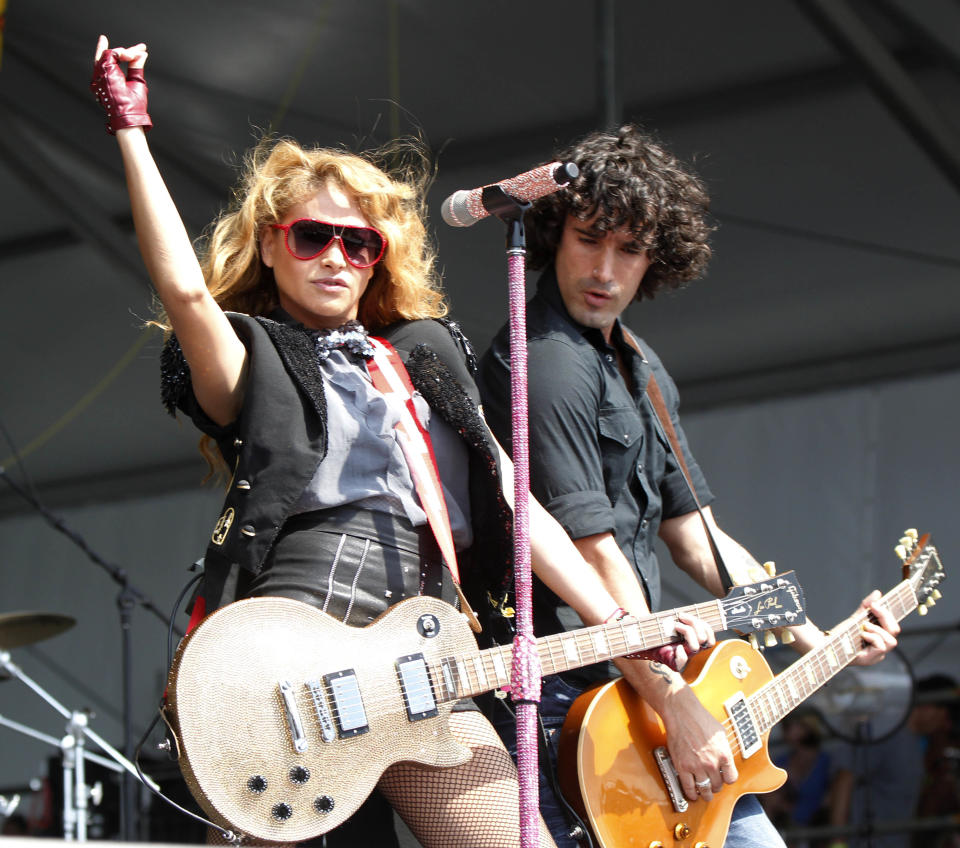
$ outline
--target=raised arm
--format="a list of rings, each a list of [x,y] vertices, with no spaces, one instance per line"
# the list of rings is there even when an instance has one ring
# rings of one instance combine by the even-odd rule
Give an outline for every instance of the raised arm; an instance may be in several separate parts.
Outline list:
[[[146,110],[148,93],[142,70],[148,55],[146,45],[110,49],[107,38],[101,35],[97,45],[92,89],[107,112],[108,131],[115,134],[121,151],[139,247],[149,274],[191,368],[193,387],[199,404],[211,419],[224,426],[235,418],[242,402],[247,353],[220,307],[208,292],[192,243],[150,151],[144,132],[152,126]],[[129,63],[126,75],[117,63]]]

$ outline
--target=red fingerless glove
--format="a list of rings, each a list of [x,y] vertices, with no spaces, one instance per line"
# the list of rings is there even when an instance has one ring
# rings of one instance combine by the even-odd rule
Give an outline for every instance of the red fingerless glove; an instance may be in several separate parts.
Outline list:
[[[148,90],[142,68],[129,68],[125,76],[119,65],[113,50],[106,49],[95,64],[90,87],[107,116],[107,132],[114,135],[118,129],[141,126],[148,131],[152,126],[152,122],[147,112],[147,98]]]

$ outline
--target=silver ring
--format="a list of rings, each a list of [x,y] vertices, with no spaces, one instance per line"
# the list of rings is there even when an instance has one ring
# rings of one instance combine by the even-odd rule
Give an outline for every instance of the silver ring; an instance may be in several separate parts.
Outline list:
[[[695,786],[700,793],[705,789],[712,786],[712,782],[710,778],[706,778],[699,781],[695,781]]]

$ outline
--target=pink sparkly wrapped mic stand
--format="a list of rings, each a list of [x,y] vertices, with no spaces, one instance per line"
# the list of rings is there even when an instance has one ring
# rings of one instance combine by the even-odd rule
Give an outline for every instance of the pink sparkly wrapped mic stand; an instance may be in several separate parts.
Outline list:
[[[532,587],[529,526],[529,491],[530,487],[528,437],[525,261],[526,251],[523,216],[533,200],[551,193],[578,176],[579,172],[574,163],[553,163],[499,183],[452,195],[444,204],[444,220],[453,226],[467,226],[489,214],[500,218],[507,226],[506,246],[510,321],[512,436],[514,475],[514,573],[516,624],[511,675],[511,696],[516,704],[517,757],[520,795],[520,843],[523,848],[536,848],[539,844],[538,714],[541,690],[541,670],[532,625]]]
[[[526,332],[525,307],[525,246],[522,221],[508,222],[509,231],[507,253],[510,318],[512,431],[514,473],[514,562],[516,606],[516,634],[514,640],[511,678],[513,699],[516,703],[518,767],[520,787],[521,847],[539,845],[539,801],[537,727],[541,687],[541,669],[534,641],[532,621],[532,588],[529,529],[529,477]]]

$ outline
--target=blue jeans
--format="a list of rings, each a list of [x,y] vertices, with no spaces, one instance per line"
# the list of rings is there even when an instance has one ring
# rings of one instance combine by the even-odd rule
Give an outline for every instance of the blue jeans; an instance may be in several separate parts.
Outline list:
[[[785,843],[764,812],[756,795],[743,795],[734,806],[731,822],[723,848],[785,848]]]
[[[754,795],[745,795],[734,806],[731,823],[723,848],[786,848],[782,838],[771,823]],[[546,731],[548,755],[550,759],[549,769],[555,776],[559,733],[569,708],[583,690],[571,685],[556,675],[543,678],[540,708],[540,719]],[[558,848],[579,848],[579,843],[569,836],[572,817],[565,802],[554,789],[541,755],[539,775],[540,811]],[[514,718],[504,704],[497,703],[491,720],[512,756],[516,759],[516,726]]]

